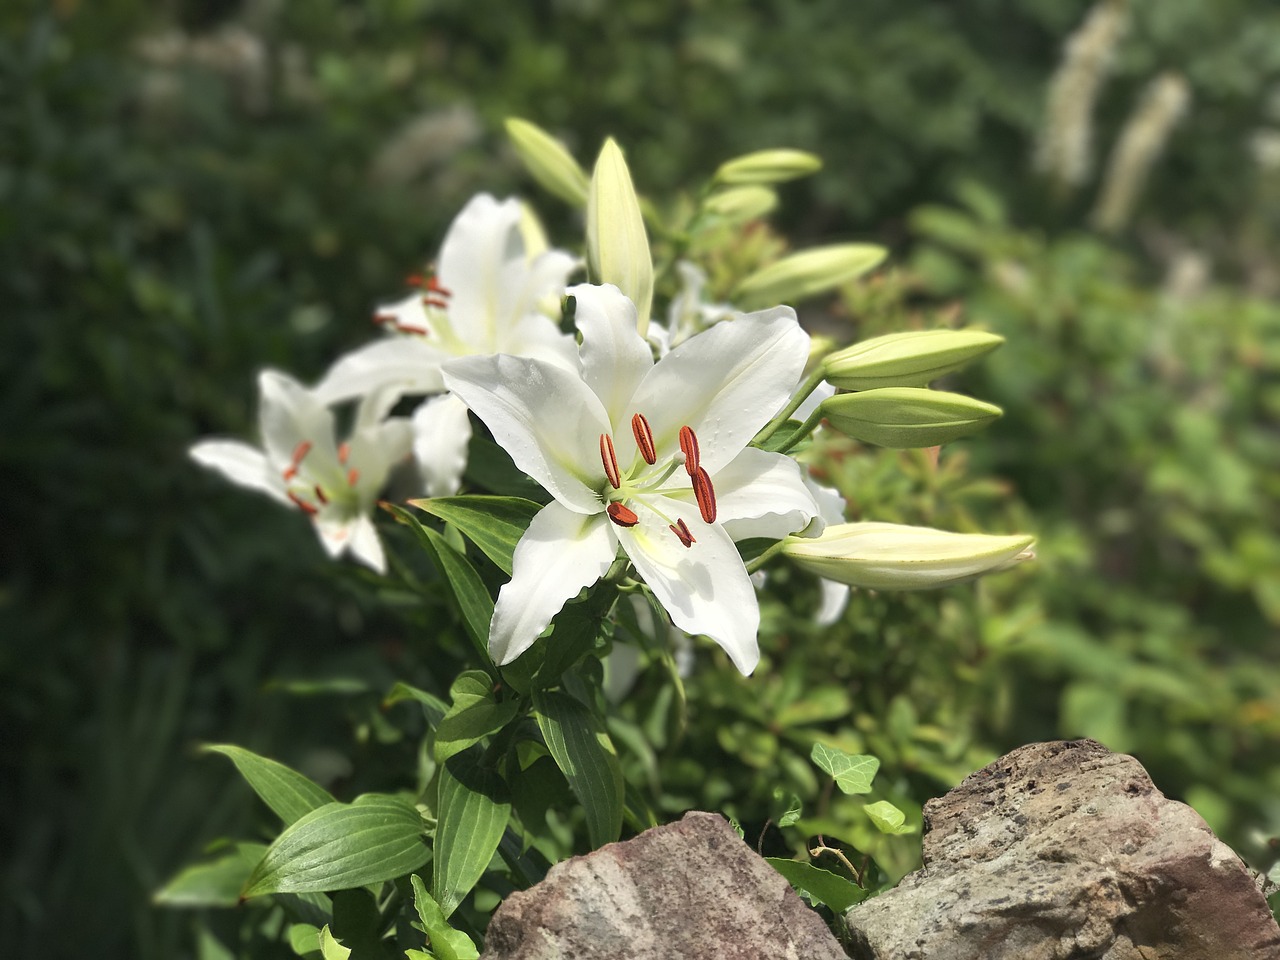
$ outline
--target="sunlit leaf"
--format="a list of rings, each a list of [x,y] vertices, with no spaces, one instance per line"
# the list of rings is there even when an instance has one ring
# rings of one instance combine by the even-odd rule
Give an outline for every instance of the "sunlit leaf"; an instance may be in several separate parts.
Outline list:
[[[834,778],[838,787],[846,794],[865,794],[871,791],[872,783],[881,762],[873,756],[849,754],[821,743],[814,743],[811,752],[811,758],[816,765]]]

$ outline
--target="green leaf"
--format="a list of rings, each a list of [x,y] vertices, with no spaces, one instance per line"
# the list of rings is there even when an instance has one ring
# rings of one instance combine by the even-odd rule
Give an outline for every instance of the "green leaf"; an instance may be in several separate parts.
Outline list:
[[[453,757],[439,769],[439,794],[432,880],[432,895],[447,919],[484,873],[493,857],[510,817],[511,808],[505,783],[498,774],[476,762],[474,752]]]
[[[290,947],[297,956],[304,957],[320,952],[320,943],[321,929],[312,924],[306,923],[294,923],[287,929],[287,936]]]
[[[491,677],[483,671],[467,671],[460,675],[451,688],[452,706],[437,728],[435,742],[435,758],[438,763],[442,763],[485,737],[501,730],[517,715],[518,703],[513,699],[501,703],[497,702]]]
[[[397,682],[382,701],[384,708],[406,700],[414,700],[421,704],[428,723],[433,729],[437,727],[449,709],[448,705],[441,699],[433,694],[402,682]]]
[[[624,786],[621,768],[617,755],[600,718],[579,701],[564,693],[535,690],[533,695],[537,721],[548,748],[585,810],[588,832],[592,846],[596,848],[619,838],[624,804]]]
[[[353,950],[344,946],[333,937],[328,925],[325,925],[321,930],[319,936],[319,945],[323,960],[349,960]]]
[[[866,755],[853,755],[820,743],[814,743],[811,752],[811,758],[817,766],[832,776],[841,790],[847,794],[865,794],[871,791],[872,783],[881,762],[875,757]]]
[[[464,933],[455,929],[449,925],[441,908],[430,895],[422,881],[416,874],[410,878],[414,893],[415,907],[428,939],[431,952],[438,960],[477,960],[479,953],[473,941]]]
[[[240,843],[213,861],[186,867],[182,870],[153,895],[153,902],[158,905],[189,908],[202,907],[234,907],[240,902],[240,891],[255,865],[261,860],[267,849],[266,844]]]
[[[535,515],[541,508],[539,504],[522,498],[473,495],[412,500],[410,504],[455,526],[501,569],[510,577],[512,573],[512,558],[515,547]]]
[[[915,832],[915,826],[905,825],[905,814],[893,804],[885,800],[865,805],[864,811],[880,832],[891,835],[903,835]]]
[[[469,484],[501,496],[525,499],[541,504],[550,503],[551,497],[537,482],[518,468],[504,449],[480,432],[475,432],[468,446],[468,457],[465,477]]]
[[[434,563],[447,582],[460,610],[466,630],[483,663],[492,664],[488,652],[488,634],[494,604],[487,588],[466,556],[454,547],[437,531],[423,525],[415,517],[399,506],[391,505],[390,509],[401,522],[410,527],[431,556]]]
[[[230,758],[254,792],[281,818],[286,827],[321,806],[334,802],[332,795],[303,775],[278,762],[261,756],[239,746],[227,744],[210,744],[203,747],[203,752],[220,754]]]
[[[867,898],[869,892],[845,878],[809,863],[782,858],[766,857],[766,861],[776,869],[797,890],[806,894],[813,900],[823,904],[839,913]]]
[[[802,814],[802,803],[798,795],[792,794],[790,798],[790,802],[786,811],[778,818],[777,824],[780,829],[794,825],[800,818]]]
[[[348,889],[403,876],[422,866],[431,856],[423,838],[423,822],[414,804],[389,795],[369,794],[349,803],[329,803],[300,818],[277,837],[246,882],[242,898],[282,892],[305,893]]]

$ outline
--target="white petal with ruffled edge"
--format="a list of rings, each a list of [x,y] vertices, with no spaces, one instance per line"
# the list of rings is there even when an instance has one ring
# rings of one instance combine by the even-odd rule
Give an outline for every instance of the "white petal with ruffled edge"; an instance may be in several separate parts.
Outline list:
[[[598,492],[606,482],[599,450],[599,436],[610,431],[609,420],[597,397],[578,375],[540,361],[499,355],[491,357],[472,357],[450,361],[444,368],[445,383],[483,422],[519,468],[529,474],[562,503],[579,513],[597,513],[603,508]]]
[[[688,633],[706,635],[720,645],[743,675],[752,673],[759,660],[758,642],[759,610],[755,592],[734,542],[719,524],[705,524],[699,517],[687,515],[687,504],[667,498],[651,497],[644,501],[672,519],[683,517],[696,543],[686,548],[668,527],[667,520],[643,506],[636,511],[640,523],[630,528],[616,528],[616,535],[637,571],[679,628]]]
[[[794,311],[785,306],[744,316],[732,322],[719,324],[674,348],[653,367],[637,389],[632,406],[647,416],[659,448],[676,443],[681,426],[689,425],[699,438],[701,462],[711,475],[731,461],[787,402],[799,379],[808,356],[809,338],[796,322]]]
[[[472,432],[467,406],[453,394],[443,394],[418,406],[412,417],[413,435],[413,450],[424,485],[425,492],[428,497],[450,496],[458,492],[467,462],[467,451]]]
[[[489,650],[496,664],[508,664],[531,646],[567,601],[598,580],[608,571],[616,553],[616,541],[610,530],[610,523],[603,513],[585,517],[554,501],[539,511],[515,547],[512,580],[501,588],[490,626]]]

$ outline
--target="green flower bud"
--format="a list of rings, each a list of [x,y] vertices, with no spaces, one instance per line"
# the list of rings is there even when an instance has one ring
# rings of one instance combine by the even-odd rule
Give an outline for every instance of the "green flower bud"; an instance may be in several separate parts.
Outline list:
[[[724,184],[760,184],[781,182],[813,174],[822,167],[821,158],[807,152],[793,149],[774,149],[754,152],[726,162],[719,167],[713,181]]]
[[[535,181],[554,195],[577,207],[586,206],[589,181],[586,173],[562,144],[539,126],[518,118],[507,118],[505,128],[518,155]]]
[[[936,588],[971,580],[988,573],[1006,569],[1033,556],[1030,550],[1035,538],[1025,534],[1005,536],[955,533],[928,528],[878,522],[859,522],[830,525],[816,538],[788,537],[781,551],[799,566],[822,577],[858,587],[883,590],[915,590]]]
[[[703,202],[703,211],[733,223],[740,223],[763,216],[775,208],[778,201],[777,193],[766,186],[748,185],[716,191]]]
[[[826,379],[839,389],[866,390],[880,387],[897,386],[922,387],[988,353],[1004,342],[1001,336],[978,330],[933,330],[890,334],[852,345],[828,356],[825,361]]]
[[[836,395],[825,400],[820,407],[822,414],[831,426],[857,440],[891,448],[919,448],[935,446],[976,431],[1002,414],[999,407],[959,394],[912,387],[887,387],[857,393]]]
[[[886,257],[887,251],[879,246],[864,244],[840,244],[807,250],[788,256],[749,275],[734,290],[732,300],[746,308],[795,302],[853,280],[878,266]]]
[[[592,283],[612,283],[635,303],[638,313],[638,331],[642,337],[646,336],[653,296],[654,274],[648,238],[639,202],[623,153],[614,140],[609,137],[600,152],[589,187],[586,222],[588,267]]]

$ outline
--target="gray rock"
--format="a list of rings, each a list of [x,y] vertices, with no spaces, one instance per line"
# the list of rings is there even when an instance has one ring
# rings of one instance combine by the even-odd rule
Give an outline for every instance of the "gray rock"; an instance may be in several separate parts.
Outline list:
[[[807,907],[777,872],[747,847],[720,815],[695,812],[672,824],[651,829],[634,838],[555,865],[541,884],[513,894],[502,903],[489,925],[483,957],[487,960],[606,960],[676,960],[681,957],[714,960],[847,960],[844,952],[818,915]]]
[[[975,773],[943,797],[926,804],[923,867],[890,892],[852,908],[846,915],[854,936],[853,956],[862,960],[1271,960],[1280,957],[1280,930],[1246,867],[1190,807],[1164,798],[1135,758],[1113,753],[1093,740],[1028,744]]]

